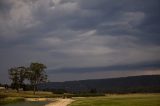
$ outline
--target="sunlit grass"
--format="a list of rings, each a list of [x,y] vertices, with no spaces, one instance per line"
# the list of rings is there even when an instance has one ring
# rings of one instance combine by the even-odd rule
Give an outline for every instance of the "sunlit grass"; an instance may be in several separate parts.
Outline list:
[[[109,95],[105,97],[97,97],[81,98],[75,100],[77,101],[75,101],[71,104],[68,106],[160,106],[160,94],[130,94],[126,95]]]

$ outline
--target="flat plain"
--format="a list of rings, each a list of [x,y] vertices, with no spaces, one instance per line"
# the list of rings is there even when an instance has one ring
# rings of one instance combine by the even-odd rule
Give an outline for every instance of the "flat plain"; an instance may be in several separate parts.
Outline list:
[[[75,98],[75,101],[70,104],[69,106],[160,106],[160,94],[123,94],[119,95],[107,95],[104,97],[96,97],[80,98]]]

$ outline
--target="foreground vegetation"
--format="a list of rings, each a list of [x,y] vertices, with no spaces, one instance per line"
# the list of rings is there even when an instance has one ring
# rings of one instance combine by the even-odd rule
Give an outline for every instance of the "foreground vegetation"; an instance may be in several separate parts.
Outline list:
[[[13,103],[17,102],[24,101],[24,98],[20,97],[7,97],[5,98],[0,98],[0,105],[4,104]]]
[[[104,97],[92,97],[84,98],[80,98],[74,99],[77,101],[75,101],[71,104],[68,106],[160,106],[160,94],[128,94],[126,95],[108,95]]]
[[[72,98],[76,100],[71,104],[68,106],[160,106],[160,94],[112,94],[108,94],[105,96],[95,95],[87,95],[69,94],[65,94],[66,97],[74,97]],[[51,92],[41,92],[43,91],[36,92],[36,95],[34,95],[32,91],[21,91],[18,93],[17,94],[16,90],[8,90],[7,92],[5,91],[0,91],[0,105],[3,104],[11,103],[15,102],[22,101],[26,98],[48,98],[61,97],[65,96],[62,94],[55,94]],[[78,96],[82,96],[85,98],[73,98],[76,97],[80,97]],[[93,97],[94,96],[100,96],[98,97]],[[91,97],[89,96],[93,96]]]
[[[36,95],[34,95],[32,91],[21,91],[18,93],[17,94],[16,90],[8,90],[7,92],[3,91],[0,91],[0,106],[1,104],[5,104],[12,103],[22,101],[26,98],[51,98],[58,97],[62,97],[62,95],[54,94],[51,92],[36,92]]]
[[[12,89],[16,89],[18,93],[20,89],[21,88],[25,89],[26,85],[24,82],[26,80],[28,80],[30,82],[30,86],[32,86],[33,91],[34,95],[37,89],[37,86],[38,84],[44,82],[42,83],[47,82],[47,76],[45,71],[46,67],[44,64],[40,63],[31,63],[29,67],[22,66],[18,67],[13,67],[8,70],[9,72],[9,77],[11,81],[12,81],[11,86]],[[9,86],[8,85],[4,87],[6,88],[7,90]]]
[[[32,91],[21,91],[18,93],[14,90],[6,92],[0,92],[0,96],[1,98],[10,97],[16,97],[31,98],[50,98],[55,97],[59,97],[62,96],[58,94],[54,94],[51,92],[47,92],[37,91],[35,96]]]

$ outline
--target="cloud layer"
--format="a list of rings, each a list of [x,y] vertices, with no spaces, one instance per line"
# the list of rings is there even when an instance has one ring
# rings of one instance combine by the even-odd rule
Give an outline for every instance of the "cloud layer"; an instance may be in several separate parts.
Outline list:
[[[47,65],[49,74],[51,72],[50,79],[54,81],[81,79],[75,72],[84,74],[84,69],[89,69],[89,71],[86,70],[85,73],[90,73],[90,75],[86,74],[84,79],[105,77],[103,73],[109,71],[110,71],[110,76],[118,76],[117,67],[121,66],[121,69],[127,70],[128,75],[134,75],[134,71],[138,75],[137,73],[142,74],[142,69],[138,67],[143,67],[143,74],[147,73],[148,68],[154,73],[158,74],[159,70],[159,64],[156,63],[160,61],[160,35],[160,16],[159,12],[160,8],[160,0],[154,0],[150,1],[142,0],[138,1],[132,0],[123,0],[119,1],[115,0],[0,0],[0,56],[1,60],[0,69],[0,74],[5,77],[0,77],[0,81],[3,82],[7,79],[7,70],[11,67],[19,65],[29,65],[30,62],[41,62]],[[51,78],[55,75],[59,76],[69,76],[62,79]],[[131,72],[128,68],[124,68],[130,66],[135,66]],[[70,73],[68,69],[75,69],[73,73]],[[62,68],[65,73],[58,73]],[[104,68],[103,72],[98,70]],[[78,76],[75,78],[72,76]],[[97,74],[99,77],[96,77]]]

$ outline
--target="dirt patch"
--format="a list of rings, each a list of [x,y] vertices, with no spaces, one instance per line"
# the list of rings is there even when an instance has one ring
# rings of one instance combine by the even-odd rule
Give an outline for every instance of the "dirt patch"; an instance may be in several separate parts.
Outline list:
[[[50,103],[44,106],[66,106],[75,100],[69,99],[57,99],[57,101],[55,102]]]

